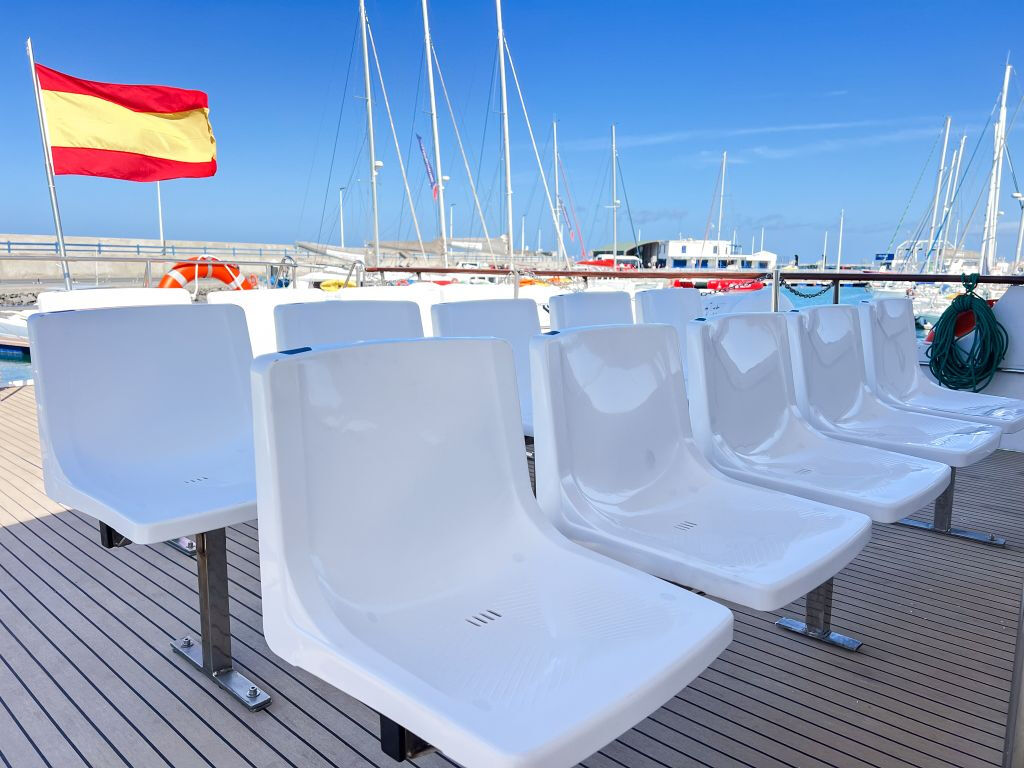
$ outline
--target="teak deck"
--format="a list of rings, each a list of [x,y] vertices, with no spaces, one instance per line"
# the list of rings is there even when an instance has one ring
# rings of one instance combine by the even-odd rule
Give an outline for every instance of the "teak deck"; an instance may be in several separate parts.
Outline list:
[[[249,524],[229,530],[233,647],[237,667],[274,697],[268,711],[249,714],[169,651],[169,640],[198,630],[195,562],[168,546],[102,549],[95,521],[49,500],[43,493],[33,390],[28,387],[0,390],[0,766],[94,766],[394,766],[379,750],[375,712],[277,659],[262,641],[256,526]],[[584,762],[588,768],[714,766],[885,768],[902,766],[970,768],[1000,764],[1024,563],[1024,455],[1002,452],[958,474],[954,524],[1005,534],[1010,544],[1003,550],[904,527],[875,525],[871,545],[835,579],[834,628],[865,641],[859,654],[823,646],[773,627],[776,616],[735,607],[735,642],[708,671],[651,717]],[[414,761],[422,767],[453,765],[444,756],[432,755]],[[787,613],[801,616],[802,606],[793,604]]]

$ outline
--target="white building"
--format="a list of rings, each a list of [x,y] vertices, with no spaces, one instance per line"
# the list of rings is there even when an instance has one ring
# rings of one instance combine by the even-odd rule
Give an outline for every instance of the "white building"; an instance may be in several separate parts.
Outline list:
[[[692,270],[697,269],[751,271],[769,271],[774,269],[778,258],[776,254],[768,251],[761,251],[751,254],[744,254],[740,246],[727,240],[709,240],[689,238],[688,239],[661,241],[657,244],[656,263],[670,269]]]

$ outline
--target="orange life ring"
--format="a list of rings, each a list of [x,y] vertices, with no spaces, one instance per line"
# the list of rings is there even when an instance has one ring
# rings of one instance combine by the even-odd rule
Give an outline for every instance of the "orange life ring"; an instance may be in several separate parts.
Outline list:
[[[219,280],[231,290],[250,290],[256,287],[257,281],[254,275],[243,278],[240,269],[237,265],[223,263],[212,257],[193,257],[187,261],[175,264],[162,278],[158,286],[160,288],[176,288],[183,287],[192,281],[201,278],[214,278]]]

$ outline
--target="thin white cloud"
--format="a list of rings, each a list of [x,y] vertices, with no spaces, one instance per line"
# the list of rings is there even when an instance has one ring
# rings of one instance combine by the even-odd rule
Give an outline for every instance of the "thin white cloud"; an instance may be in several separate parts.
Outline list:
[[[645,147],[679,143],[699,138],[718,137],[726,138],[762,135],[845,130],[912,123],[925,119],[931,120],[934,118],[905,118],[903,119],[871,119],[851,121],[835,121],[714,129],[695,129],[645,134],[620,134],[617,141],[619,148]],[[580,151],[603,150],[607,149],[609,141],[607,137],[596,137],[587,139],[563,142],[564,149]]]

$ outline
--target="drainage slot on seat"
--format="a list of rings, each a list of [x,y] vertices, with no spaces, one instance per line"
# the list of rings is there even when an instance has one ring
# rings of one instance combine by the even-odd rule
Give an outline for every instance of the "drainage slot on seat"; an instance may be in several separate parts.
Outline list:
[[[502,617],[502,615],[496,611],[489,609],[484,612],[465,619],[466,621],[474,626],[480,627],[492,622]]]
[[[680,521],[672,527],[682,532],[688,531],[696,527],[697,523],[690,521]]]

